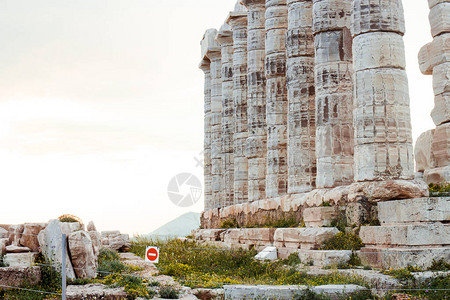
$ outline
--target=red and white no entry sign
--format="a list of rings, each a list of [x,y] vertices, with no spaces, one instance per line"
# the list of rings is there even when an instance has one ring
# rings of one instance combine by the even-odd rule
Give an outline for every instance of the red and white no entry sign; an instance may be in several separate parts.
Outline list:
[[[159,263],[159,248],[157,247],[148,246],[146,249],[145,261],[148,261],[154,263]]]

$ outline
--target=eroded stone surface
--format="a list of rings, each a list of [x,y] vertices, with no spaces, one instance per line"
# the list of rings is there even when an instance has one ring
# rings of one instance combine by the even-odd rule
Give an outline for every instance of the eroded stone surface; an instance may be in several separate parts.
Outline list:
[[[69,234],[68,239],[69,250],[70,250],[73,267],[77,278],[95,278],[97,275],[97,257],[95,254],[94,246],[90,237],[89,233],[84,231],[77,231]]]
[[[40,267],[35,266],[33,267],[12,267],[0,268],[0,285],[10,286],[17,287],[21,287],[27,284],[30,285],[38,284],[41,279],[41,274]]]
[[[20,245],[30,248],[31,250],[35,252],[39,250],[39,242],[37,237],[40,231],[44,229],[46,225],[47,224],[41,224],[33,223],[35,224],[26,223],[28,224],[24,224],[24,230],[22,235],[20,239]]]
[[[412,199],[392,201],[382,202],[378,203],[378,217],[381,223],[386,225],[398,223],[429,222],[450,222],[450,198],[418,198],[416,199]]]
[[[124,288],[110,288],[104,285],[100,284],[89,284],[87,285],[69,285],[67,288],[66,295],[68,300],[82,300],[80,299],[87,300],[95,299],[116,300],[127,299],[127,294],[124,290]]]
[[[4,256],[4,262],[7,266],[12,267],[30,267],[34,264],[38,254],[37,252],[30,252],[26,253],[9,253]]]
[[[39,243],[41,250],[47,261],[51,262],[54,267],[60,270],[62,262],[62,247],[63,243],[67,243],[67,241],[62,239],[62,234],[68,235],[75,230],[80,229],[79,223],[62,223],[58,220],[51,220],[48,224],[46,228],[39,233],[38,238]],[[66,246],[66,274],[68,278],[72,279],[76,279],[75,273],[68,254],[68,250]]]

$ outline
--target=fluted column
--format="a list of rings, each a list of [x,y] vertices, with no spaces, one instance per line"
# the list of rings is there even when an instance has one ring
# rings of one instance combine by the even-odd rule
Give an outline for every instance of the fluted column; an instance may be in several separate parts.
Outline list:
[[[333,187],[353,183],[353,155],[354,147],[353,114],[352,51],[352,41],[350,31],[350,19],[352,7],[350,0],[313,0],[313,28],[315,39],[315,75],[316,97],[316,140],[317,174],[316,184],[318,188]]]
[[[267,152],[266,107],[266,83],[264,67],[265,59],[265,0],[243,0],[242,3],[248,8],[248,93],[247,98],[248,136],[246,148],[246,153],[248,160],[248,197],[249,201],[263,200],[266,196],[266,158]]]
[[[266,30],[266,39],[265,50],[266,54],[265,61],[266,89],[266,111],[267,133],[267,154],[266,197],[271,198],[285,195],[287,192],[287,117],[288,107],[286,81],[286,37],[288,12],[286,0],[266,0],[265,24]]]
[[[428,156],[432,158],[424,171],[424,180],[428,183],[441,183],[450,181],[450,79],[450,0],[444,1],[433,1],[429,0],[429,6],[430,10],[429,19],[431,27],[431,33],[433,37],[433,41],[421,48],[419,55],[419,64],[423,75],[433,75],[434,106],[431,115],[436,127],[431,133],[432,137],[431,146],[431,151],[426,151]],[[424,148],[416,145],[416,151]],[[415,158],[420,160],[420,155]],[[416,165],[419,166],[420,162]]]
[[[360,181],[370,181],[396,179],[413,179],[414,173],[413,152],[410,113],[408,82],[405,70],[405,53],[403,39],[403,35],[405,31],[403,9],[401,0],[353,0],[353,19],[352,23],[355,95],[355,131],[356,135],[355,158],[355,180]]]
[[[211,184],[211,200],[209,204],[209,208],[219,208],[221,204],[223,184],[222,159],[222,75],[221,48],[215,39],[217,35],[217,29],[208,29],[205,34],[201,43],[202,49],[202,58],[210,60],[211,92],[211,111],[210,115],[211,135],[211,175],[212,179]]]
[[[288,193],[298,193],[310,191],[316,187],[316,166],[315,143],[316,130],[315,113],[314,59],[314,40],[312,32],[312,10],[313,4],[312,0],[288,0],[288,29],[286,37],[286,42],[287,64],[286,75],[288,95]]]
[[[233,152],[234,142],[234,116],[233,93],[233,36],[230,25],[224,24],[221,28],[216,38],[221,47],[221,61],[222,65],[221,69],[222,85],[222,160],[223,182],[223,196],[220,207],[226,207],[234,204],[234,156]]]
[[[247,9],[238,3],[233,12],[231,12],[227,20],[232,29],[233,35],[233,87],[234,109],[235,132],[234,135],[234,204],[244,203],[248,201],[248,161],[245,152],[245,146],[247,141],[248,135],[247,104]]]
[[[204,80],[204,153],[204,209],[208,210],[212,208],[212,185],[211,162],[211,80],[210,63],[209,59],[206,58],[201,61],[199,68],[204,72],[205,79]]]

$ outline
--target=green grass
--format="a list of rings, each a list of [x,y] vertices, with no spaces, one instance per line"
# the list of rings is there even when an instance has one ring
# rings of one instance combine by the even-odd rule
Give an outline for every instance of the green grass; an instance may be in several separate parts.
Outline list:
[[[132,244],[131,251],[144,258],[145,246],[149,245],[160,247],[160,261],[157,266],[161,274],[172,276],[183,285],[195,288],[199,287],[210,288],[216,288],[221,287],[225,284],[238,284],[305,285],[314,286],[328,284],[342,284],[346,283],[365,284],[360,278],[336,273],[324,276],[311,276],[293,266],[299,262],[293,257],[283,261],[266,262],[254,260],[257,251],[247,251],[243,250],[225,251],[212,246],[200,245],[193,241],[170,240],[166,241],[152,240],[138,236]]]

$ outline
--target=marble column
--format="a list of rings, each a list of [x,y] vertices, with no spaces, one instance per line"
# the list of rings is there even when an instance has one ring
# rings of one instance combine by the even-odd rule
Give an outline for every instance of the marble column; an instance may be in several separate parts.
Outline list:
[[[245,147],[248,136],[247,103],[247,13],[247,9],[238,1],[233,12],[228,16],[227,22],[231,26],[233,34],[233,81],[234,115],[235,128],[234,139],[234,204],[240,204],[248,201],[248,161],[245,152]]]
[[[315,139],[316,135],[315,108],[314,60],[314,39],[312,31],[312,10],[313,4],[312,0],[288,0],[288,28],[286,38],[287,65],[286,74],[288,98],[288,194],[311,191],[316,185],[316,160]]]
[[[211,88],[211,174],[212,178],[211,187],[212,195],[210,204],[210,208],[219,208],[223,197],[223,183],[222,160],[222,74],[221,51],[221,46],[216,42],[217,30],[215,29],[209,29],[206,32],[202,41],[202,57],[210,60]]]
[[[248,53],[248,90],[247,101],[248,135],[246,150],[246,155],[248,159],[248,200],[251,201],[261,200],[266,198],[266,167],[267,145],[266,106],[266,87],[265,70],[264,66],[265,62],[265,0],[243,0],[242,3],[248,8],[248,43],[247,47]]]
[[[434,183],[441,184],[444,182],[450,182],[450,78],[450,0],[428,0],[430,9],[429,18],[433,41],[421,48],[419,55],[419,64],[423,75],[433,75],[433,89],[435,97],[434,100],[435,105],[431,115],[436,127],[436,128],[426,133],[430,137],[424,140],[419,138],[416,145],[416,153],[424,155],[416,155],[416,164],[418,171],[424,172],[424,180],[428,183]],[[429,158],[427,163],[424,164],[420,156]]]
[[[266,197],[271,198],[282,196],[287,194],[287,119],[288,105],[286,81],[286,38],[288,11],[286,0],[266,0],[265,24],[266,34],[265,50],[266,100],[267,145],[266,188]]]
[[[351,7],[351,1],[333,0],[313,0],[313,30],[315,38],[315,77],[316,99],[316,141],[317,173],[316,184],[318,188],[328,188],[353,183],[353,156],[354,146],[353,115],[353,88],[352,77],[353,73],[352,62],[352,41],[350,31]]]
[[[405,70],[405,52],[403,40],[403,35],[405,31],[403,9],[401,0],[382,1],[378,0],[353,0],[353,8],[352,23],[355,95],[355,105],[354,119],[356,137],[355,154],[355,181],[376,181],[398,179],[414,179],[414,169],[408,82]]]
[[[205,58],[200,63],[199,67],[204,73],[205,78],[204,81],[204,164],[204,209],[208,210],[212,208],[212,185],[211,162],[211,80],[210,63],[209,59]]]
[[[222,65],[221,69],[222,85],[222,160],[223,182],[223,189],[222,187],[223,196],[220,207],[226,207],[234,204],[234,127],[235,129],[234,120],[233,85],[233,34],[230,25],[224,24],[220,29],[216,39],[221,46],[221,61]]]

